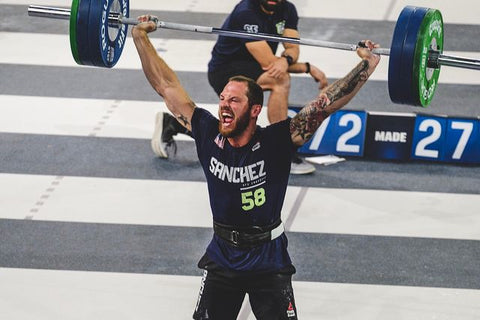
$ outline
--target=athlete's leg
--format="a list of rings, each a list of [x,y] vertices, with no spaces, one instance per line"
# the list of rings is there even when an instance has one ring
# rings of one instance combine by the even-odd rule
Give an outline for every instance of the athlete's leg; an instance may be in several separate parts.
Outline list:
[[[236,320],[245,296],[245,291],[236,287],[235,282],[229,278],[214,272],[204,270],[201,286],[197,303],[193,317],[193,319],[200,320],[206,319],[213,320]]]
[[[248,289],[249,298],[253,313],[258,320],[297,320],[297,313],[291,280],[291,275],[283,274],[273,274],[271,275],[266,275],[258,276]]]

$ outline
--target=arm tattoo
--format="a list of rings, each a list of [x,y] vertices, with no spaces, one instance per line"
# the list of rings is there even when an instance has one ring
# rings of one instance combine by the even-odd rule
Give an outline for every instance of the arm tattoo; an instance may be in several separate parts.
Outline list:
[[[327,113],[324,109],[329,103],[327,96],[323,95],[318,99],[313,101],[302,109],[291,121],[290,126],[290,131],[293,135],[302,137],[300,138],[305,141],[311,138],[311,137],[322,123],[324,119],[328,117]]]
[[[359,82],[363,82],[367,80],[369,76],[368,74],[369,62],[366,60],[362,60],[362,62],[360,63],[348,74],[344,78],[337,81],[325,92],[330,100],[332,102],[337,100],[344,96],[349,94],[355,89]]]
[[[326,107],[336,101],[354,91],[358,84],[367,80],[369,75],[368,74],[369,62],[363,59],[346,77],[337,81],[327,88],[326,92],[320,95],[318,99],[313,101],[302,109],[291,121],[290,126],[290,131],[293,137],[298,136],[304,141],[306,141],[311,138],[321,124],[334,110],[328,110]]]
[[[176,117],[179,122],[183,124],[183,126],[187,126],[191,124],[188,121],[187,117],[183,116],[185,115],[179,114],[181,115],[177,115]]]

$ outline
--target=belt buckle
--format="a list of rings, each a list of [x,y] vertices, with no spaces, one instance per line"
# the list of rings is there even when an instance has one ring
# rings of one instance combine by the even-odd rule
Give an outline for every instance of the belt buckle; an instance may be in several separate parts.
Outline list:
[[[239,232],[235,230],[232,230],[232,242],[233,244],[238,246],[239,242],[238,244],[239,236]]]

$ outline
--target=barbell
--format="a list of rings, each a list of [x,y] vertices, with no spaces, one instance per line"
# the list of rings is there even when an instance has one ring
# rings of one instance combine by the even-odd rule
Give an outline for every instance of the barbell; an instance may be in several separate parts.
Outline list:
[[[374,49],[374,53],[389,56],[388,83],[390,99],[395,103],[426,107],[430,104],[437,86],[441,66],[447,66],[480,70],[480,60],[443,54],[444,37],[442,16],[439,10],[421,7],[407,6],[401,11],[396,23],[390,49],[380,48]],[[73,0],[71,9],[34,5],[28,7],[28,16],[69,20],[70,48],[75,61],[79,64],[111,68],[117,63],[124,47],[127,35],[128,25],[135,25],[139,23],[137,19],[129,18],[129,0]],[[357,50],[358,45],[327,41],[286,37],[260,33],[253,33],[237,30],[228,30],[212,27],[157,21],[157,28],[169,29],[212,34],[223,36],[297,44],[352,51]]]

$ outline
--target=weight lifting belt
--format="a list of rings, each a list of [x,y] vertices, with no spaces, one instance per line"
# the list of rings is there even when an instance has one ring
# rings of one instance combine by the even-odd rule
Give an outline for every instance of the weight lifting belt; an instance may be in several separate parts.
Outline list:
[[[264,226],[259,226],[239,227],[228,225],[218,223],[214,221],[213,226],[214,233],[219,237],[234,246],[240,248],[249,248],[257,246],[275,239],[284,233],[284,227],[282,222],[280,219],[270,225]]]

